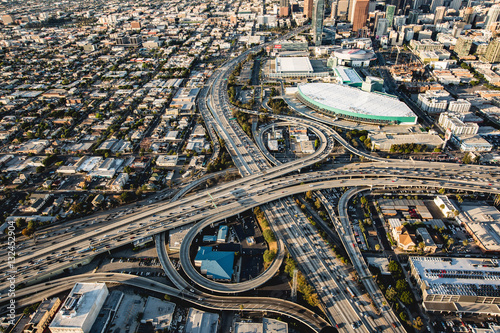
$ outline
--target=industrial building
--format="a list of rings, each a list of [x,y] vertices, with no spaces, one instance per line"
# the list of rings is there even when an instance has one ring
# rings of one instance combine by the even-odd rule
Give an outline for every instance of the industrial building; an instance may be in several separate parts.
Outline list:
[[[58,311],[49,327],[50,332],[55,333],[88,333],[97,317],[108,295],[108,289],[104,283],[76,283],[59,311]]]
[[[288,333],[288,324],[285,322],[279,320],[267,318],[263,318],[263,323],[250,323],[246,321],[238,322],[234,322],[234,333]]]
[[[431,151],[435,148],[442,148],[444,141],[436,134],[425,134],[427,133],[419,134],[389,134],[382,132],[383,133],[370,134],[370,138],[372,143],[372,150],[389,151],[393,145],[412,144],[412,143],[419,144],[427,146],[427,151]]]
[[[498,305],[500,301],[500,269],[497,259],[439,257],[409,257],[410,270],[422,292],[423,306],[427,311],[440,312],[453,312],[495,315],[500,315],[500,309]]]
[[[328,68],[321,63],[321,60],[316,60],[312,61],[306,56],[297,56],[289,57],[277,56],[274,61],[270,65],[270,70],[266,75],[272,78],[295,78],[318,77],[328,77],[330,74]]]
[[[200,268],[201,273],[212,279],[217,280],[231,281],[233,273],[233,269],[234,259],[235,255],[234,252],[222,251],[213,251],[213,247],[199,247],[198,252],[195,258],[194,262],[195,266]]]
[[[451,135],[451,142],[458,146],[462,152],[488,152],[493,149],[493,145],[479,135]]]
[[[141,321],[143,323],[151,322],[155,331],[159,331],[170,330],[176,305],[174,303],[158,299],[150,296],[147,300],[145,305],[143,317]]]
[[[500,252],[500,226],[498,222],[500,219],[500,211],[493,206],[485,205],[462,204],[461,207],[461,212],[458,216],[457,219],[465,228],[472,237],[483,252]]]
[[[384,124],[416,124],[418,118],[408,106],[396,98],[381,94],[367,92],[354,88],[343,85],[323,83],[310,83],[298,85],[297,98],[304,104],[322,113],[355,121]]]
[[[219,315],[215,313],[211,313],[202,311],[191,307],[188,313],[187,320],[185,328],[185,333],[215,333],[218,331],[218,327]]]

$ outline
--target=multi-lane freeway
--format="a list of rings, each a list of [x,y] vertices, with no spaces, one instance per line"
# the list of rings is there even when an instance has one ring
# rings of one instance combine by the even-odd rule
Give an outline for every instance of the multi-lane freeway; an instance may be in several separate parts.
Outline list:
[[[271,167],[268,162],[277,162],[266,156],[265,148],[257,136],[257,145],[242,131],[234,120],[229,120],[233,106],[229,105],[225,80],[234,68],[251,51],[247,51],[238,57],[231,60],[214,73],[207,86],[203,90],[198,105],[214,142],[216,133],[222,138],[242,178],[181,199],[188,189],[177,194],[172,202],[129,210],[104,221],[96,220],[71,229],[68,237],[54,232],[39,240],[35,248],[20,254],[16,261],[18,281],[29,286],[17,292],[19,298],[36,289],[42,294],[70,286],[72,281],[93,279],[87,276],[81,276],[54,281],[47,285],[43,281],[73,266],[90,261],[95,255],[124,245],[146,236],[156,236],[158,254],[165,270],[176,287],[169,289],[146,279],[116,274],[94,276],[95,280],[129,283],[182,297],[201,303],[204,307],[223,308],[225,303],[191,288],[180,276],[172,271],[164,247],[164,232],[183,225],[196,224],[181,247],[181,261],[183,269],[193,282],[205,289],[221,292],[235,293],[258,287],[272,276],[282,259],[284,249],[281,245],[276,262],[260,277],[240,284],[222,284],[207,280],[195,271],[188,255],[191,238],[203,227],[257,206],[262,206],[279,241],[292,255],[317,291],[330,322],[342,331],[357,332],[387,331],[402,332],[403,327],[391,325],[396,321],[394,314],[382,305],[383,295],[370,279],[362,279],[380,315],[367,308],[345,270],[334,258],[328,247],[312,227],[290,196],[308,191],[340,187],[420,188],[425,189],[445,188],[475,192],[499,193],[499,168],[491,167],[432,162],[408,161],[381,159],[355,149],[337,133],[317,120],[280,115],[273,116],[278,120],[305,125],[318,136],[320,143],[315,153],[298,160]],[[327,323],[289,303],[277,303],[245,298],[245,310],[253,309],[260,303],[260,310],[281,312],[297,319],[304,318],[304,323],[317,331]],[[366,266],[352,239],[347,215],[344,210],[347,196],[339,203],[339,218],[331,216],[358,273],[363,277],[367,275]],[[347,164],[316,172],[304,172],[303,169],[326,159],[333,148],[334,142],[338,142],[348,150],[373,162]],[[5,277],[0,277],[0,296],[4,296],[9,284]],[[228,308],[240,310],[241,297],[238,306],[225,298]],[[1,271],[7,271],[7,262],[1,261],[0,266]],[[202,182],[197,180],[192,186],[197,186]],[[0,249],[1,255],[7,249]],[[30,300],[39,297],[31,295]],[[258,112],[239,110],[257,114]]]

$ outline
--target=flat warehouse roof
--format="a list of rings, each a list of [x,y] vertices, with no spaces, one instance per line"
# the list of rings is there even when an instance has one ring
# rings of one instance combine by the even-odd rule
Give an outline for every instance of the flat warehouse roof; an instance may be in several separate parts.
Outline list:
[[[340,113],[349,114],[360,117],[371,119],[378,119],[397,120],[397,118],[403,119],[409,122],[416,122],[416,116],[413,112],[407,105],[396,98],[381,94],[366,92],[358,89],[343,85],[323,83],[309,83],[298,86],[299,93],[308,101],[324,109]]]
[[[276,57],[276,64],[277,66],[276,71],[277,73],[284,72],[312,72],[313,68],[310,61],[308,57]]]
[[[426,283],[428,294],[457,295],[480,296],[492,296],[500,291],[500,267],[498,267],[498,261],[494,259],[437,257],[410,257],[410,260],[421,279]]]

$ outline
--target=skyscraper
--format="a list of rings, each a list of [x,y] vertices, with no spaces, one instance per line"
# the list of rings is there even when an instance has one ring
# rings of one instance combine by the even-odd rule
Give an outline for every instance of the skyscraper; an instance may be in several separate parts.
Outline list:
[[[490,42],[487,48],[486,53],[484,56],[484,60],[485,60],[490,63],[495,63],[500,62],[500,38],[496,38],[491,41]]]
[[[389,22],[387,18],[382,18],[378,20],[375,33],[376,36],[380,37],[386,34],[389,26]]]
[[[332,19],[336,20],[337,18],[337,1],[333,1],[331,5],[331,17],[330,15],[331,19]]]
[[[423,1],[421,0],[414,0],[413,2],[412,9],[419,9],[420,7],[423,3]]]
[[[487,30],[491,30],[491,26],[495,26],[495,24],[498,20],[500,13],[500,5],[493,5],[488,11],[488,13],[485,20],[485,27]]]
[[[386,18],[388,21],[388,25],[391,26],[392,26],[393,22],[394,14],[395,16],[396,6],[392,5],[387,5],[386,8]]]
[[[444,0],[432,0],[430,10],[431,12],[435,12],[436,8],[440,6],[443,6],[444,4]]]
[[[356,32],[360,29],[366,25],[367,17],[368,19],[368,14],[369,0],[354,0],[353,3],[353,7],[352,14],[350,20],[353,25],[352,30]]]
[[[280,4],[279,15],[281,17],[288,17],[290,13],[290,9],[289,0],[280,0]]]
[[[462,4],[462,0],[452,0],[449,7],[451,9],[455,9],[453,10],[459,11],[459,8],[460,10]]]
[[[313,0],[304,0],[304,13],[307,18],[312,18],[313,6]]]
[[[460,36],[457,41],[454,50],[459,57],[461,58],[469,55],[472,45],[473,41],[472,38],[465,36]]]
[[[417,24],[418,22],[419,11],[415,10],[411,10],[413,11],[410,11],[408,19],[408,24]]]
[[[314,1],[313,12],[312,23],[313,33],[313,37],[314,43],[316,46],[320,46],[322,41],[323,25],[325,7],[324,4],[324,0],[316,0]]]
[[[434,25],[435,25],[442,22],[446,11],[446,8],[448,7],[440,6],[438,7],[437,7],[435,12],[434,13]]]
[[[463,22],[468,23],[466,24],[470,24],[473,22],[474,18],[474,9],[471,7],[467,7],[464,12],[463,18]]]
[[[406,16],[402,15],[400,16],[395,16],[393,22],[393,26],[397,29],[398,29],[404,25],[405,25],[406,21]]]

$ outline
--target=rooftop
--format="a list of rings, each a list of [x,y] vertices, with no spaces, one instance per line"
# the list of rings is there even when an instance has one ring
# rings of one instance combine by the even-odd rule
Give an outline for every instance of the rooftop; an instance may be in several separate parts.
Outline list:
[[[276,73],[289,72],[312,72],[313,68],[311,63],[308,57],[276,57]]]
[[[427,287],[427,293],[432,294],[456,295],[475,296],[500,296],[500,269],[498,266],[498,261],[494,259],[468,258],[434,257],[409,257],[418,274]]]
[[[195,333],[216,333],[218,324],[219,315],[215,313],[210,313],[195,309],[194,308],[190,308],[185,329],[186,332]]]
[[[234,252],[218,251],[213,251],[213,247],[199,247],[198,253],[195,258],[195,262],[198,262],[202,273],[217,280],[231,280],[233,272],[234,256]]]
[[[354,88],[342,85],[325,83],[307,83],[299,86],[299,91],[304,95],[308,97],[315,102],[328,107],[341,110],[350,111],[357,114],[362,114],[372,116],[405,117],[417,117],[407,105],[400,101],[396,98],[381,94],[367,92]]]
[[[105,283],[76,283],[66,300],[55,316],[50,326],[51,327],[66,327],[71,328],[78,327],[82,327],[87,320],[95,304],[101,300],[103,303],[108,293]]]
[[[493,206],[485,205],[466,205],[461,205],[461,212],[457,219],[464,224],[468,230],[480,244],[479,244],[485,251],[500,251],[500,226],[498,222],[500,219],[500,211]]]
[[[154,297],[148,297],[145,307],[144,311],[143,322],[151,322],[156,330],[162,330],[167,329],[170,327],[175,309],[175,303],[164,301]]]
[[[345,59],[349,59],[353,60],[364,61],[374,59],[376,59],[375,53],[371,50],[357,49],[353,49],[347,48],[345,49],[337,49],[334,51],[334,55],[338,58]]]

